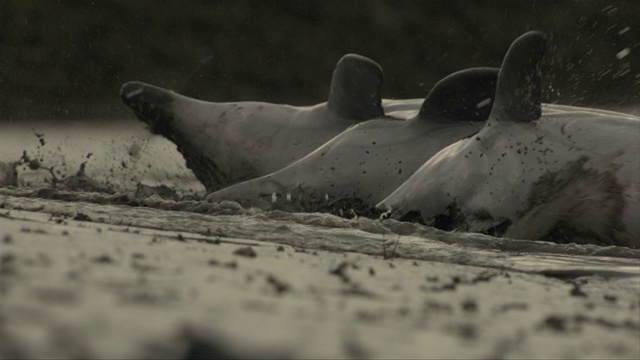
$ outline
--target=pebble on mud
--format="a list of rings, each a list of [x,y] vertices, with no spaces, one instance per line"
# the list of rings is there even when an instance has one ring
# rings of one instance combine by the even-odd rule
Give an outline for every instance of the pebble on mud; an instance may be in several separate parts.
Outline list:
[[[329,270],[329,274],[332,275],[339,277],[343,283],[347,283],[351,282],[349,277],[346,273],[346,271],[349,265],[349,263],[345,261],[340,262],[335,268]]]
[[[5,234],[2,239],[2,243],[5,244],[9,244],[13,243],[13,237],[9,234]]]
[[[81,212],[78,212],[73,218],[73,220],[91,222],[92,220],[89,216]]]
[[[218,266],[231,269],[237,269],[237,264],[235,261],[225,262],[227,263],[222,263],[215,259],[211,259],[208,261],[208,265],[211,266]]]
[[[93,258],[92,261],[92,262],[97,263],[107,264],[116,262],[109,256],[110,255],[104,254]]]
[[[16,273],[15,264],[16,266],[16,256],[11,253],[6,253],[1,255],[0,256],[0,275],[12,275]]]
[[[572,296],[581,297],[587,297],[587,294],[583,291],[582,290],[579,285],[574,283],[574,286],[570,292],[571,297]]]
[[[567,319],[563,317],[555,315],[550,315],[544,320],[542,325],[555,331],[560,332],[566,332],[568,329]]]
[[[469,313],[476,312],[478,308],[477,302],[475,300],[471,299],[466,299],[468,300],[463,301],[461,305],[463,310],[464,311]]]
[[[457,331],[461,337],[467,340],[472,340],[478,337],[478,332],[475,325],[470,323],[466,323],[468,324],[461,324],[457,329]]]
[[[249,246],[245,247],[243,247],[236,249],[233,253],[234,255],[246,257],[253,258],[257,257],[257,254],[253,248]]]
[[[290,286],[281,280],[280,280],[273,275],[268,275],[266,278],[267,283],[269,284],[273,287],[277,294],[281,294],[290,291]]]

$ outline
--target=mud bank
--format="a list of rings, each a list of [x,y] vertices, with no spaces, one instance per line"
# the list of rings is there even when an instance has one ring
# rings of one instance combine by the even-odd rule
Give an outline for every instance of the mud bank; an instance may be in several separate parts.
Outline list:
[[[640,354],[640,262],[636,259],[521,253],[473,248],[460,243],[450,244],[427,238],[398,237],[294,221],[235,215],[206,215],[145,208],[16,198],[4,195],[0,212],[0,353],[3,357],[140,358],[282,357],[287,358],[515,358],[637,358]],[[164,229],[153,226],[154,220],[164,223]],[[408,243],[417,255],[410,259]]]

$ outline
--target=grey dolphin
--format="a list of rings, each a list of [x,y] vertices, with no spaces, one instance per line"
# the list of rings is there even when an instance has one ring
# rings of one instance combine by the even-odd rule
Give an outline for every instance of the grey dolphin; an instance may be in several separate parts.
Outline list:
[[[347,54],[339,61],[334,72],[328,101],[314,106],[298,107],[259,102],[216,103],[200,101],[157,87],[139,82],[129,82],[123,85],[120,93],[122,101],[133,110],[140,120],[147,123],[152,132],[163,135],[175,143],[186,160],[188,166],[209,191],[275,171],[302,157],[347,128],[362,121],[384,116],[380,93],[383,79],[381,66],[369,59],[355,54]],[[402,101],[395,101],[393,105],[402,105]]]
[[[430,224],[445,228],[487,232],[513,238],[640,247],[640,134],[640,118],[625,114],[593,109],[541,104],[541,79],[540,68],[545,46],[544,35],[538,32],[529,32],[514,41],[506,55],[499,75],[494,105],[485,127],[474,137],[456,142],[432,157],[407,181],[377,206],[397,219],[411,214]]]
[[[437,83],[424,101],[418,114],[406,121],[372,120],[361,123],[338,135],[308,155],[283,169],[271,174],[234,185],[211,194],[206,198],[211,201],[234,200],[246,206],[256,206],[266,209],[281,209],[303,211],[339,211],[342,207],[356,208],[359,214],[367,214],[376,204],[400,185],[431,156],[446,146],[462,138],[472,135],[481,129],[490,112],[498,71],[494,68],[473,68],[454,73]]]

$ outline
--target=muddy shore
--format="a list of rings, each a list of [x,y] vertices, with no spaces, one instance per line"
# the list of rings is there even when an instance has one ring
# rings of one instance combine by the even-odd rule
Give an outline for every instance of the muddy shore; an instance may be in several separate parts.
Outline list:
[[[545,275],[528,272],[525,266],[490,267],[405,258],[401,247],[413,241],[403,237],[393,254],[389,239],[371,233],[368,247],[329,246],[329,252],[318,242],[298,237],[284,245],[277,237],[292,239],[287,228],[340,239],[337,230],[283,220],[269,220],[271,233],[255,232],[255,236],[238,237],[243,223],[226,222],[218,216],[198,215],[201,220],[225,230],[208,234],[193,224],[194,232],[138,226],[130,210],[122,208],[120,219],[104,205],[75,203],[93,210],[73,213],[73,206],[48,199],[30,203],[5,195],[0,216],[0,353],[3,358],[209,358],[213,357],[360,358],[637,358],[640,354],[640,270],[632,260],[626,274],[607,276],[561,271]],[[437,253],[439,246],[426,238],[423,245],[410,245]],[[160,212],[145,215],[156,218]],[[111,214],[100,220],[98,214]]]

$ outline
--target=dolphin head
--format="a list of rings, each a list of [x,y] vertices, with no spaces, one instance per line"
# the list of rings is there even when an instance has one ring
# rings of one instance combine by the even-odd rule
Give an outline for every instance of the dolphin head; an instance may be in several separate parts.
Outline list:
[[[139,120],[147,124],[152,133],[161,135],[173,142],[186,161],[188,167],[209,191],[228,185],[228,173],[219,167],[205,145],[211,143],[212,139],[203,134],[202,124],[206,122],[210,114],[206,110],[206,104],[158,87],[140,82],[126,82],[121,88],[120,95],[123,102],[133,110]]]
[[[519,175],[519,161],[516,156],[505,156],[516,152],[512,147],[504,149],[510,138],[515,138],[517,134],[527,134],[527,130],[520,130],[540,117],[541,111],[540,80],[540,65],[544,52],[545,39],[542,33],[533,31],[525,34],[514,41],[506,55],[497,77],[495,94],[495,98],[488,121],[478,134],[453,144],[443,149],[432,157],[402,185],[377,205],[377,209],[397,219],[409,213],[418,213],[424,221],[452,212],[459,207],[466,210],[479,208],[480,205],[499,196],[510,199],[507,195],[497,193],[506,192],[497,184],[512,184]],[[490,71],[488,79],[492,80]],[[428,110],[423,106],[422,112]],[[466,115],[473,116],[473,112]]]
[[[464,185],[484,175],[476,173],[478,165],[463,156],[476,144],[465,139],[452,144],[441,150],[438,154],[431,158],[423,165],[404,183],[376,206],[377,211],[384,212],[383,216],[399,220],[408,220],[408,217],[415,217],[418,222],[429,222],[432,218],[445,214],[450,206],[454,205],[458,198],[466,197],[476,189]]]
[[[172,104],[176,95],[175,93],[155,86],[135,81],[124,83],[121,89],[120,94],[121,100],[134,111],[139,120],[147,124],[153,133],[162,135],[171,139],[173,136],[173,131],[171,131],[171,123],[173,122],[174,116],[172,109]]]

